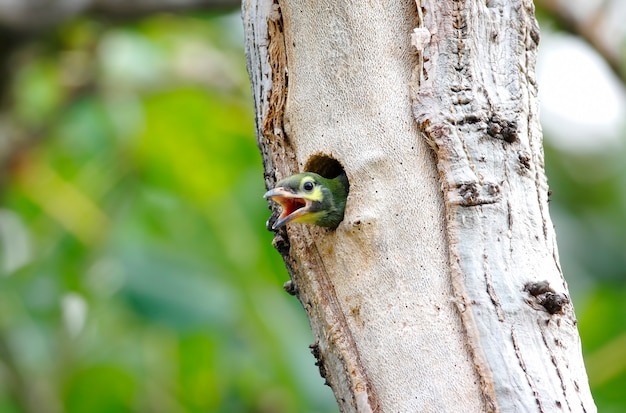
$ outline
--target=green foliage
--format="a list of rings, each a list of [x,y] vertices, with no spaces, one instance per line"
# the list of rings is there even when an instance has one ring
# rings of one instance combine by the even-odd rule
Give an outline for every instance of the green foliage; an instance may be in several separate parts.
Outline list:
[[[313,340],[301,305],[280,288],[288,276],[265,228],[268,213],[260,155],[254,139],[253,118],[241,39],[237,38],[238,17],[170,16],[166,14],[125,26],[111,26],[90,20],[71,21],[43,40],[28,45],[19,57],[12,89],[14,127],[22,140],[6,179],[0,222],[0,412],[262,412],[331,412],[337,409],[330,390],[324,386],[307,346]]]
[[[579,321],[578,325],[581,336],[588,376],[599,412],[622,412],[626,403],[626,326],[626,238],[623,233],[626,226],[626,171],[623,161],[625,154],[623,149],[585,154],[576,154],[559,152],[548,145],[546,149],[546,166],[552,190],[551,214],[555,223],[563,271],[566,277]]]
[[[323,385],[307,346],[313,339],[299,302],[280,290],[287,275],[264,224],[268,215],[260,156],[254,140],[253,117],[237,17],[160,15],[133,24],[111,25],[91,19],[77,19],[24,46],[15,54],[9,111],[2,119],[16,140],[8,143],[14,152],[5,176],[0,213],[0,413],[95,412],[336,412],[331,392]],[[546,165],[554,193],[551,212],[556,224],[563,268],[575,301],[592,390],[601,412],[620,412],[626,405],[626,273],[626,216],[626,175],[623,151],[600,156],[571,156],[546,147]]]

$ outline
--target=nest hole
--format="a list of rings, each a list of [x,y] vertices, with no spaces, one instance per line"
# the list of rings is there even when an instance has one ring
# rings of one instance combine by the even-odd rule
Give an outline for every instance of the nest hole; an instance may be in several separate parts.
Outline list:
[[[331,179],[345,173],[344,169],[340,162],[334,158],[327,155],[319,154],[310,157],[306,163],[303,171],[317,173],[323,177]]]

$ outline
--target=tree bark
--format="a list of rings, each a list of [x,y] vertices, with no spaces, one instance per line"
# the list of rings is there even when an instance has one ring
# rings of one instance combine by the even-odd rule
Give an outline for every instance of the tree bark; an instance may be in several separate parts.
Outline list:
[[[321,372],[334,391],[341,412],[427,412],[596,411],[587,383],[573,309],[559,265],[554,233],[548,213],[548,190],[544,172],[534,73],[538,32],[532,1],[413,1],[371,1],[247,0],[242,4],[248,62],[255,103],[257,135],[264,162],[267,188],[272,188],[276,180],[305,169],[327,175],[342,168],[351,181],[345,219],[335,231],[295,224],[276,233],[274,244],[283,257],[292,279],[285,287],[299,298],[308,314],[316,341],[312,346]]]

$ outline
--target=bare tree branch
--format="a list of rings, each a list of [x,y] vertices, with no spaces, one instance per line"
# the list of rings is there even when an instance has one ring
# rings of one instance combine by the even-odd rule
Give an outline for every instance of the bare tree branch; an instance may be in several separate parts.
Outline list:
[[[589,43],[604,59],[615,74],[622,82],[626,84],[626,71],[623,65],[624,60],[620,54],[620,46],[626,33],[622,26],[620,33],[610,22],[615,13],[621,14],[617,2],[609,0],[602,1],[591,13],[582,13],[576,12],[576,2],[556,0],[537,0],[537,4],[547,10],[563,29],[579,36]]]
[[[16,32],[28,32],[41,30],[47,28],[79,14],[92,13],[114,17],[139,17],[157,12],[171,11],[208,10],[233,10],[239,7],[241,1],[235,0],[136,0],[132,1],[122,0],[5,0],[0,3],[0,26]]]

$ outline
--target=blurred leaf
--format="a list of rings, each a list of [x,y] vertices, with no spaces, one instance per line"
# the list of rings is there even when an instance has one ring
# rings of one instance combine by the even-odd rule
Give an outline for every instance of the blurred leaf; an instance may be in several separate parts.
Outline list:
[[[249,112],[245,112],[239,108],[222,100],[195,89],[181,89],[153,96],[145,102],[145,108],[147,125],[137,150],[139,161],[145,164],[147,182],[154,182],[172,189],[183,190],[192,201],[203,204],[231,188],[241,170],[253,161],[259,159],[251,145],[252,141],[249,136],[252,131],[252,126]]]
[[[240,316],[239,311],[241,307],[236,294],[226,285],[218,280],[225,277],[214,273],[207,277],[202,275],[209,268],[190,268],[189,263],[168,256],[167,251],[145,249],[139,250],[129,246],[120,254],[126,273],[126,281],[121,292],[136,312],[147,318],[151,322],[163,322],[175,329],[201,328],[203,327],[224,329]]]
[[[15,115],[22,121],[35,127],[39,127],[60,106],[64,94],[62,86],[59,81],[59,76],[58,67],[51,61],[47,59],[30,61],[21,68],[13,85],[13,92],[16,104],[15,109]]]
[[[67,383],[65,391],[65,408],[68,413],[119,413],[136,411],[137,384],[133,378],[122,369],[114,366],[102,365],[88,368],[75,372]]]

